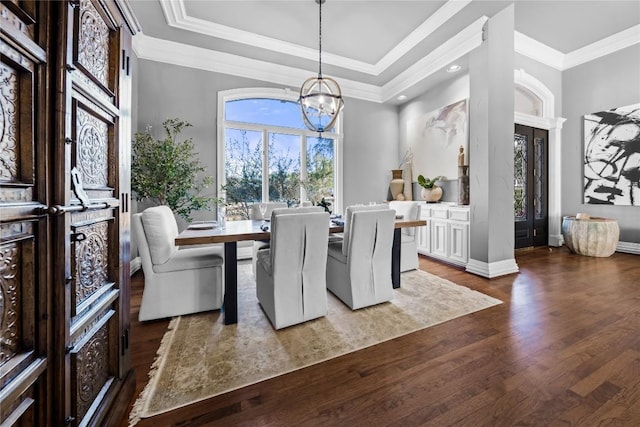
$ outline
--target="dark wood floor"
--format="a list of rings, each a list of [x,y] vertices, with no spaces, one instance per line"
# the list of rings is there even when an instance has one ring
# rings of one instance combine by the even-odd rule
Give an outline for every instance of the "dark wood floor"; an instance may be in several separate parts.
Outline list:
[[[422,269],[500,299],[504,304],[316,365],[168,413],[141,421],[138,426],[357,426],[412,426],[425,425],[512,426],[516,425],[563,426],[640,426],[640,256],[618,253],[608,258],[593,258],[570,254],[565,248],[541,248],[517,253],[520,274],[488,280],[425,258],[419,260]],[[137,380],[136,397],[147,382],[147,373],[168,322],[162,321],[141,324],[133,320],[133,363]],[[132,316],[136,320],[144,278],[138,273],[133,277]]]

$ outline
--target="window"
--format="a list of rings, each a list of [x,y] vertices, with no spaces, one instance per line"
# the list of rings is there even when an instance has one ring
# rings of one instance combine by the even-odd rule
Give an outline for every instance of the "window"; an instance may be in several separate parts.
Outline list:
[[[319,135],[306,129],[303,123],[297,97],[285,90],[234,90],[220,93],[218,105],[218,177],[221,193],[227,201],[227,219],[248,219],[252,204],[262,202],[286,202],[288,206],[298,206],[303,200],[316,204],[323,199],[331,203],[330,210],[335,211],[340,209],[340,162],[339,121],[334,129]]]

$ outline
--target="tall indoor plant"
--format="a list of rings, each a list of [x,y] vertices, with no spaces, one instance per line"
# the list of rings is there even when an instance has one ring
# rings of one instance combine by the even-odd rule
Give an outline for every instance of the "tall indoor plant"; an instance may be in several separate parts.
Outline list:
[[[219,199],[211,195],[202,195],[201,192],[212,185],[214,181],[212,176],[204,174],[206,168],[200,163],[191,138],[178,142],[177,137],[183,129],[192,125],[177,118],[164,120],[165,139],[155,140],[152,136],[149,128],[144,132],[139,132],[135,134],[132,146],[132,154],[131,187],[137,201],[148,200],[157,205],[168,205],[178,215],[187,221],[191,221],[191,212],[199,210],[211,210],[216,205],[220,203]]]

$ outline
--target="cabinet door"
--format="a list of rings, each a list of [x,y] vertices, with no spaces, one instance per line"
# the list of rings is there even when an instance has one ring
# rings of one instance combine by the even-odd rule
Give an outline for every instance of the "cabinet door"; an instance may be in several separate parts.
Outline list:
[[[430,241],[430,225],[428,220],[428,222],[426,226],[417,227],[417,247],[418,253],[429,255],[431,246]]]
[[[448,248],[447,241],[448,237],[447,228],[447,221],[433,220],[432,218],[431,225],[431,254],[436,256],[443,257],[448,257]]]
[[[64,314],[56,325],[58,351],[63,356],[56,367],[58,395],[64,397],[56,407],[54,421],[58,426],[65,422],[72,426],[102,424],[109,408],[117,399],[121,384],[122,371],[121,358],[128,352],[123,326],[129,307],[124,303],[128,289],[128,275],[122,273],[123,269],[128,270],[127,251],[122,242],[128,240],[127,220],[128,190],[121,187],[123,171],[120,157],[124,151],[120,143],[128,144],[129,135],[121,135],[120,117],[127,104],[122,105],[120,94],[121,74],[125,68],[126,52],[121,51],[121,22],[114,12],[104,6],[110,3],[87,0],[57,2],[60,28],[65,29],[61,41],[57,80],[62,84],[56,103],[59,107],[55,131],[54,169],[56,174],[53,193],[54,203],[59,206],[59,215],[54,216],[54,267],[55,311]]]
[[[451,260],[460,263],[466,264],[468,260],[468,224],[456,222],[452,221],[449,225],[449,240],[448,244],[449,248],[449,256]]]
[[[48,5],[31,0],[18,1],[0,4],[0,49],[1,53],[0,74],[0,307],[0,425],[47,425],[48,413],[49,386],[47,366],[52,362],[51,332],[46,319],[51,318],[47,252],[49,228],[48,218],[45,214],[47,203],[46,181],[47,177],[47,125],[48,87],[46,36],[49,20]]]

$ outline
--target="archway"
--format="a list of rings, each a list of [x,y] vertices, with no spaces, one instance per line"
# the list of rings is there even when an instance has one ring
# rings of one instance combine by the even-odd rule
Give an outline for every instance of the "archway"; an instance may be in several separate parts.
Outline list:
[[[549,218],[548,242],[549,246],[561,246],[563,242],[561,227],[562,216],[561,209],[561,131],[565,118],[555,116],[555,98],[552,92],[540,81],[523,70],[514,70],[514,82],[516,86],[524,89],[537,97],[542,102],[542,108],[539,115],[532,115],[514,111],[514,123],[548,130],[549,154],[549,191],[548,196],[549,210],[548,214]]]

